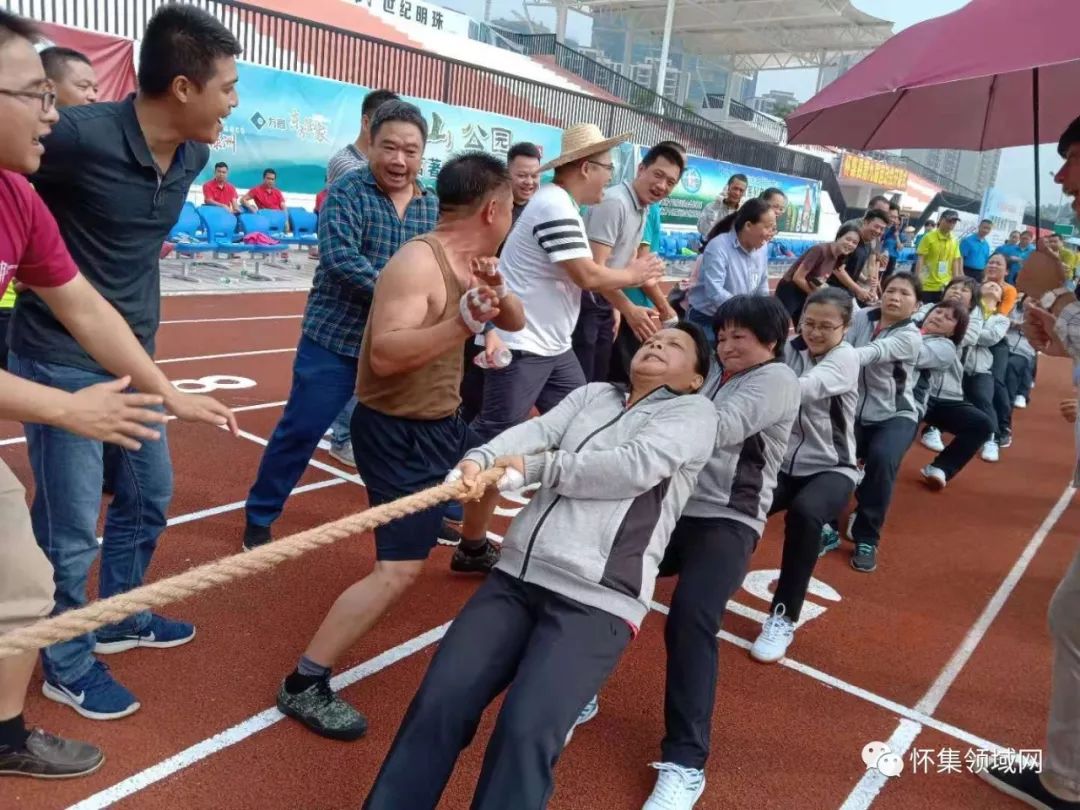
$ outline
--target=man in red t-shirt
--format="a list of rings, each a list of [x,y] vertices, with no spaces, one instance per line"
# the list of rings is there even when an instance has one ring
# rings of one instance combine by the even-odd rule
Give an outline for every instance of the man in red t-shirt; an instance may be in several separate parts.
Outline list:
[[[32,43],[37,35],[32,23],[0,10],[0,118],[5,124],[0,130],[0,294],[14,281],[34,291],[75,339],[98,363],[121,378],[71,392],[43,385],[0,370],[0,419],[51,425],[81,436],[137,450],[141,442],[158,440],[160,433],[153,428],[168,418],[157,409],[191,396],[179,393],[144,350],[119,312],[81,275],[66,248],[52,215],[24,177],[38,169],[43,151],[40,141],[59,118],[42,65]],[[34,538],[24,488],[5,463],[0,463],[0,614],[0,635],[49,616],[53,609],[54,579],[50,564]],[[27,731],[22,714],[25,695],[38,656],[32,652],[0,658],[0,773],[52,778],[82,775],[96,770],[104,760],[101,750],[91,744],[60,738],[40,730]],[[231,411],[205,396],[186,401],[200,411],[195,420],[237,428]],[[143,392],[129,394],[129,385]]]
[[[214,168],[214,177],[203,185],[204,204],[222,207],[234,214],[240,213],[237,189],[228,180],[229,166],[224,162],[218,162]]]
[[[283,194],[276,186],[276,171],[272,169],[266,169],[263,174],[263,183],[250,190],[241,200],[241,204],[254,211],[261,210],[285,210],[285,200]]]

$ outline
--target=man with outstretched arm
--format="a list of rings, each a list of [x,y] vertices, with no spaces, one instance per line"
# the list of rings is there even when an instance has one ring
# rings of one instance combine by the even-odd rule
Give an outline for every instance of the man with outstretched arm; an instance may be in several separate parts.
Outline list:
[[[191,5],[163,5],[148,21],[141,43],[137,91],[124,100],[64,108],[51,134],[42,141],[44,156],[31,181],[58,224],[66,246],[82,274],[122,317],[148,354],[153,354],[161,311],[159,251],[183,206],[191,184],[209,160],[209,146],[219,138],[223,120],[238,103],[236,57],[241,50],[234,36],[217,19]],[[54,567],[56,612],[83,606],[91,568],[100,555],[99,594],[106,598],[141,586],[165,525],[173,490],[173,471],[165,434],[136,451],[117,449],[110,483],[116,493],[107,508],[102,543],[97,542],[102,495],[103,457],[112,454],[101,443],[48,424],[26,423],[26,436],[35,487],[32,515],[34,535]],[[49,647],[42,652],[46,696],[91,719],[118,719],[139,710],[139,700],[94,656],[119,653],[139,647],[173,648],[194,639],[193,624],[144,611],[121,622]],[[116,357],[94,357],[43,298],[30,289],[18,297],[10,331],[9,369],[24,379],[73,392],[112,379]],[[162,377],[132,377],[140,391],[163,395],[165,408],[181,418],[224,425],[229,410],[212,398],[183,396]]]
[[[38,36],[31,23],[0,10],[0,115],[6,124],[0,131],[0,293],[17,281],[38,297],[89,356],[120,378],[72,391],[44,385],[0,371],[0,418],[46,425],[98,442],[111,442],[136,452],[143,442],[157,441],[166,416],[158,409],[188,395],[178,394],[138,342],[120,314],[82,276],[63,243],[55,220],[23,176],[39,169],[41,142],[58,119],[54,98],[32,41]],[[0,635],[47,617],[54,607],[53,568],[35,540],[23,487],[5,463],[0,464]],[[33,651],[0,659],[0,774],[53,778],[79,776],[98,769],[104,754],[94,746],[26,728],[22,710],[37,656]],[[236,427],[232,415],[225,408],[215,408],[212,416],[200,414],[202,421]],[[126,392],[131,383],[143,393]]]
[[[512,193],[506,165],[488,154],[470,152],[447,161],[437,177],[439,219],[434,231],[414,238],[401,247],[380,273],[361,345],[356,388],[358,402],[350,422],[358,468],[366,484],[371,506],[386,503],[438,484],[468,450],[480,444],[459,413],[464,344],[489,322],[512,333],[526,323],[521,301],[503,285],[493,258],[511,225]],[[441,529],[442,505],[394,521],[375,530],[376,560],[374,571],[339,595],[292,673],[284,681],[277,696],[277,708],[322,736],[350,741],[364,735],[367,723],[362,715],[330,690],[329,677],[335,663],[417,579]],[[484,538],[475,544],[462,540],[451,566],[460,571],[488,570],[499,560],[496,547],[475,529],[493,507],[497,493],[465,510],[465,534]]]

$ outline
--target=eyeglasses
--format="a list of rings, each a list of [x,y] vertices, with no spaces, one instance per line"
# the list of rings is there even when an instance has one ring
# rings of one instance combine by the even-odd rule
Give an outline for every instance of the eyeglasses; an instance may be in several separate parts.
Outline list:
[[[56,100],[56,93],[49,91],[38,92],[24,91],[15,91],[4,89],[0,89],[0,95],[4,95],[17,98],[36,99],[40,101],[43,112],[48,112],[55,106]]]
[[[810,333],[829,334],[839,329],[843,328],[843,324],[833,324],[829,323],[821,324],[814,322],[803,321],[800,325],[801,331]]]
[[[604,163],[597,161],[591,160],[586,161],[605,169],[609,171],[609,172],[613,172],[614,168],[614,164],[610,163]]]

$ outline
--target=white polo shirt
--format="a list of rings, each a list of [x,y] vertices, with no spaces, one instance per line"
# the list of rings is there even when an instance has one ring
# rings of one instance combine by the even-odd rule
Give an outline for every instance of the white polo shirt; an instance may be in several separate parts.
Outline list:
[[[528,202],[510,233],[500,256],[499,269],[509,288],[522,299],[526,318],[525,328],[517,332],[498,331],[508,348],[548,357],[571,351],[572,334],[579,316],[581,291],[558,262],[582,258],[592,258],[578,206],[562,187],[552,183],[542,186]]]

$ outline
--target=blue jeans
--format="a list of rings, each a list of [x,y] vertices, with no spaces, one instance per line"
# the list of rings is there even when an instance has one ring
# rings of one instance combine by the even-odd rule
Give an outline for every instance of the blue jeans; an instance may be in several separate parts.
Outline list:
[[[354,395],[335,419],[330,428],[332,434],[331,439],[333,447],[338,447],[350,443],[350,424],[352,415],[358,401]]]
[[[711,348],[715,351],[716,340],[716,336],[712,325],[713,317],[691,307],[687,313],[687,320],[697,325],[703,329],[705,333]]]
[[[325,432],[353,396],[356,386],[357,358],[334,353],[302,335],[298,345],[293,372],[292,388],[282,417],[270,438],[261,460],[256,479],[249,492],[246,507],[247,521],[259,526],[270,526],[281,514],[287,497],[299,480]]]
[[[97,524],[100,514],[104,444],[54,427],[28,423],[24,425],[35,486],[31,515],[35,538],[53,565],[56,591],[54,614],[85,605],[88,573],[98,555]],[[100,598],[107,598],[141,586],[160,536],[167,523],[167,513],[173,491],[173,474],[164,425],[157,425],[162,439],[144,442],[140,450],[133,452],[114,445],[107,446],[113,465],[114,497],[106,512],[99,581]],[[23,378],[71,392],[114,379],[106,375],[69,366],[27,359],[11,352],[8,370]],[[41,654],[46,675],[51,680],[70,685],[88,672],[93,663],[94,633],[48,647]],[[150,621],[150,612],[143,612],[98,632],[104,635],[141,632]]]

